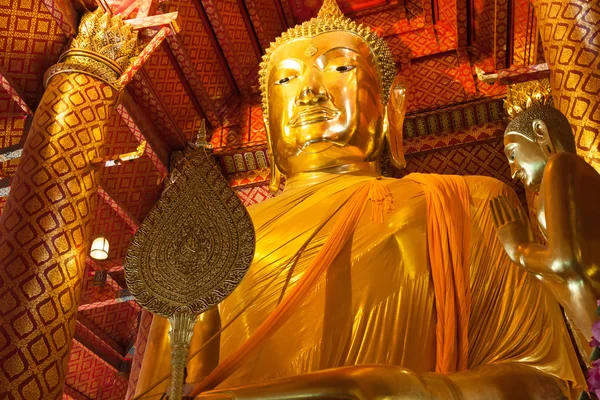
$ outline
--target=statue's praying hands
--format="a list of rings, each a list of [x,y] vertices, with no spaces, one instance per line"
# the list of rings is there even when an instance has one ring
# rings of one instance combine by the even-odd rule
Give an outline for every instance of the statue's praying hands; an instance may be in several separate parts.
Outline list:
[[[494,225],[496,229],[500,240],[507,253],[514,263],[521,264],[520,257],[524,245],[535,242],[535,239],[532,228],[526,213],[522,207],[515,208],[506,196],[501,195],[494,198],[490,201]],[[534,273],[541,273],[545,271],[530,271]]]

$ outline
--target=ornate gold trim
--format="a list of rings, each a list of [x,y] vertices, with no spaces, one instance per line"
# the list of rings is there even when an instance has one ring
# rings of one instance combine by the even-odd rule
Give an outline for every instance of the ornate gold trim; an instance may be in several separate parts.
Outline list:
[[[101,54],[91,51],[83,49],[69,49],[59,57],[59,62],[66,62],[68,57],[85,57],[105,64],[111,68],[116,74],[120,76],[123,72],[123,70],[117,63]]]
[[[165,191],[156,205],[145,219],[131,242],[124,264],[128,288],[141,306],[154,313],[168,318],[178,313],[199,314],[219,303],[232,292],[244,276],[253,259],[255,242],[255,234],[252,222],[244,206],[210,159],[204,148],[198,148],[191,153],[181,167],[175,180]]]

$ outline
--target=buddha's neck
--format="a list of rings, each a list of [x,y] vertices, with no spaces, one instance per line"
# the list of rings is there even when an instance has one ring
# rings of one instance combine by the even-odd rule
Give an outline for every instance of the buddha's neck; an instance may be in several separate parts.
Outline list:
[[[349,174],[363,176],[381,176],[381,170],[379,161],[373,161],[371,162],[365,162],[351,163],[315,171],[303,172],[286,176],[286,189],[308,186],[322,182],[323,180],[331,178],[332,175]]]

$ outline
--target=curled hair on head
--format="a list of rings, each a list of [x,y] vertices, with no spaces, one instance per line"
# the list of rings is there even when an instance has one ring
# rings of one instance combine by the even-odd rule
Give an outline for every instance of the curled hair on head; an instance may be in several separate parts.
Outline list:
[[[538,105],[527,109],[517,114],[515,118],[509,123],[505,131],[505,135],[514,132],[520,134],[526,138],[533,142],[538,142],[533,126],[534,120],[542,120],[547,127],[553,144],[561,150],[567,152],[576,153],[576,147],[572,128],[567,118],[558,110],[552,106],[548,105]]]

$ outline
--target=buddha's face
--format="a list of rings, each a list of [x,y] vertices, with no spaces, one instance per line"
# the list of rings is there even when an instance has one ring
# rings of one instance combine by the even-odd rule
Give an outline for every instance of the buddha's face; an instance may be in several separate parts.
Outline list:
[[[269,127],[271,145],[275,162],[281,172],[288,175],[376,159],[379,153],[382,140],[384,109],[381,103],[380,84],[376,63],[367,44],[358,36],[349,32],[334,31],[307,38],[296,39],[279,47],[271,56],[270,63],[271,67],[267,74],[268,84]]]
[[[536,192],[539,190],[547,160],[546,156],[538,144],[515,132],[508,132],[504,137],[505,153],[511,168],[511,174],[513,178],[517,178],[527,187]]]

